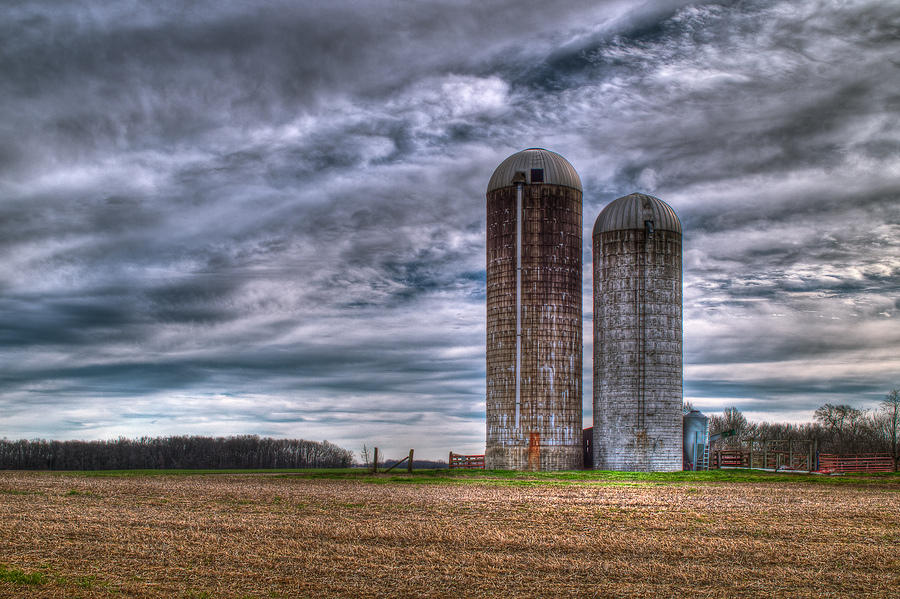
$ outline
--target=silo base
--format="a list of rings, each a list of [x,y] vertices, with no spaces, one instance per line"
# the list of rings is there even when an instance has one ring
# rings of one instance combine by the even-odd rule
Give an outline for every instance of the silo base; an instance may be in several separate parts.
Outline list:
[[[674,472],[683,470],[683,461],[680,444],[671,444],[671,451],[657,446],[653,452],[642,452],[632,447],[621,448],[616,451],[595,451],[594,460],[594,470],[601,470],[635,472]]]
[[[534,446],[498,447],[487,448],[485,456],[485,468],[490,469],[528,471],[543,471],[580,470],[583,465],[583,450],[580,445],[568,446]]]

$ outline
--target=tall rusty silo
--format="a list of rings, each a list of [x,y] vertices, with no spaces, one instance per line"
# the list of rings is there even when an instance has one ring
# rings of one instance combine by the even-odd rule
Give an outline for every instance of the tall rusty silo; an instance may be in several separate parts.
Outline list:
[[[494,171],[487,188],[487,235],[486,468],[529,470],[578,469],[582,464],[582,189],[579,176],[570,163],[559,154],[540,148],[530,148],[507,157]]]
[[[660,199],[638,192],[614,200],[602,210],[593,228],[593,304],[594,350],[593,380],[594,440],[594,469],[629,471],[676,471],[682,469],[682,231],[680,221],[672,208]]]

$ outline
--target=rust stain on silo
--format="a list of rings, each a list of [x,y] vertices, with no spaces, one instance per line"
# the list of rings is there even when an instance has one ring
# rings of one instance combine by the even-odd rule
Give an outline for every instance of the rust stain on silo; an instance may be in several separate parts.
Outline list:
[[[529,434],[529,439],[527,457],[527,468],[530,470],[540,470],[540,433],[533,432]]]

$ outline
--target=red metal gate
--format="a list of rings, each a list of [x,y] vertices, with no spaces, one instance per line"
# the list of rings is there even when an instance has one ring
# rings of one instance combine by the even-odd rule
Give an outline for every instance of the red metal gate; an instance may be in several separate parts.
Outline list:
[[[819,470],[823,472],[894,472],[893,460],[890,454],[882,453],[871,453],[867,454],[819,454]]]
[[[450,469],[485,469],[485,454],[470,455],[456,454],[450,451],[448,463]]]

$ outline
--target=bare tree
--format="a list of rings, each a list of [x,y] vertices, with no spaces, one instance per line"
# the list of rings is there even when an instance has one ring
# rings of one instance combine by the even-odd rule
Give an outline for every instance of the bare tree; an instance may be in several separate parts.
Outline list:
[[[886,396],[881,405],[886,417],[885,428],[886,435],[891,447],[891,452],[894,462],[894,470],[898,472],[898,462],[900,462],[900,455],[898,455],[898,436],[900,436],[900,389],[892,389]]]
[[[857,449],[860,428],[865,424],[866,412],[845,404],[838,405],[826,404],[817,409],[814,414],[815,419],[823,426],[826,432],[830,435],[838,453],[854,453]]]
[[[361,451],[360,455],[364,462],[364,465],[367,469],[369,466],[369,450],[365,444],[364,444]]]
[[[721,415],[711,415],[709,425],[709,432],[713,434],[733,430],[735,431],[735,435],[724,439],[725,445],[733,447],[738,446],[743,442],[753,437],[755,430],[755,426],[749,423],[747,419],[738,408],[733,406],[725,409]]]
[[[219,437],[179,436],[156,438],[144,437],[132,440],[123,437],[108,441],[94,441],[0,440],[0,469],[32,469],[83,470],[141,468],[272,468],[349,467],[353,458],[353,453],[326,441],[318,442],[304,440],[261,438],[255,435],[242,435],[227,438]]]

